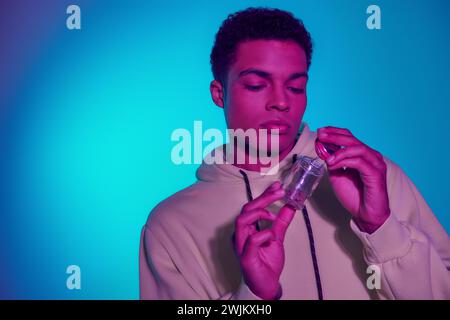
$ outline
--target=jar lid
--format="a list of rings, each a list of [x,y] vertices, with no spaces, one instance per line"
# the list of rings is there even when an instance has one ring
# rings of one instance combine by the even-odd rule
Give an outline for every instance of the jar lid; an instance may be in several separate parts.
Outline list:
[[[334,153],[340,149],[341,147],[337,145],[329,143],[325,143],[320,141],[316,137],[315,144],[315,150],[318,156],[324,161]]]

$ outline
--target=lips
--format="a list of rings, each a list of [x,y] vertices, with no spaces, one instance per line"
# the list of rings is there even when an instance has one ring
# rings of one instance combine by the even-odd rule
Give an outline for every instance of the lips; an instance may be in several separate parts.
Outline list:
[[[279,130],[279,134],[285,134],[289,132],[290,126],[288,122],[282,120],[276,119],[275,120],[271,120],[263,123],[261,126],[263,129],[267,129],[271,134],[272,130],[278,129]]]

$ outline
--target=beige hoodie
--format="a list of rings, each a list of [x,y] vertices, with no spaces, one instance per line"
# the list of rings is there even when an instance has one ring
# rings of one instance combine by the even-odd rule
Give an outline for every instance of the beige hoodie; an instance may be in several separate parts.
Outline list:
[[[306,204],[314,239],[318,270],[324,299],[450,299],[450,239],[414,185],[397,165],[385,158],[387,165],[387,178],[391,215],[379,229],[371,235],[361,232],[336,198],[326,174]],[[196,174],[198,181],[161,202],[152,211],[141,233],[140,258],[140,299],[260,299],[251,292],[242,279],[238,260],[234,253],[231,239],[235,220],[244,204],[248,202],[245,182],[239,168],[229,164],[201,164]],[[298,210],[285,236],[285,264],[280,280],[283,293],[281,299],[318,299],[318,286],[312,258],[311,240],[308,236],[305,218]],[[288,156],[280,162],[280,169],[276,175],[262,175],[258,172],[245,171],[253,197],[258,197],[274,180],[280,180],[291,165],[293,154],[315,156],[314,145],[316,134],[305,125],[296,145]],[[268,208],[275,214],[284,203],[279,201]]]

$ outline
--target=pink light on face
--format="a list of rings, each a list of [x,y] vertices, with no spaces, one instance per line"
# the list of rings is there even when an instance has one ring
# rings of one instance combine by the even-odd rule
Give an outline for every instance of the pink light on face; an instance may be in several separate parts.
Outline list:
[[[304,51],[297,43],[290,41],[266,40],[252,40],[240,44],[236,52],[235,62],[231,65],[228,77],[228,86],[225,112],[228,128],[255,129],[278,130],[281,158],[290,151],[294,144],[307,105],[306,86],[308,77],[307,73],[308,69],[306,56]]]

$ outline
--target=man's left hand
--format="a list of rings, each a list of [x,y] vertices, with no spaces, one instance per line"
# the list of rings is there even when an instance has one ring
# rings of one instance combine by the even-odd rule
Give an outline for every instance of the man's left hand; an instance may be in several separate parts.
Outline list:
[[[326,160],[329,172],[330,182],[338,199],[341,203],[352,215],[354,221],[362,231],[370,234],[376,231],[386,220],[390,214],[389,201],[387,189],[386,175],[387,169],[382,155],[377,151],[372,149],[357,139],[348,129],[344,129],[333,127],[325,127],[318,130],[318,140],[325,143],[330,143],[345,147],[335,152],[331,157]]]

